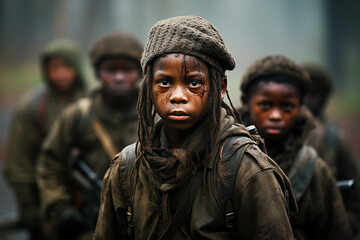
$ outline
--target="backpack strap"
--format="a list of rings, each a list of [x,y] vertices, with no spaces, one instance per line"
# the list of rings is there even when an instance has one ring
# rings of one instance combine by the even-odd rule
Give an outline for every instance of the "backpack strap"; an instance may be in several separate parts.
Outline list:
[[[316,151],[312,147],[304,145],[299,151],[291,169],[288,174],[288,177],[291,183],[296,200],[299,201],[303,195],[309,184],[315,171],[315,166],[317,155]]]
[[[127,207],[127,217],[128,225],[127,230],[128,236],[132,236],[133,234],[133,210],[131,200],[132,193],[131,172],[135,162],[136,158],[136,143],[134,143],[124,148],[117,156],[121,155],[120,159],[119,157],[120,173],[121,179],[120,184],[122,191],[123,192]],[[116,156],[115,159],[117,158]]]
[[[225,214],[225,222],[226,226],[230,231],[234,229],[237,225],[237,218],[234,207],[233,196],[236,179],[240,163],[247,148],[251,144],[257,144],[254,140],[248,137],[244,136],[234,136],[227,139],[223,145],[220,150],[219,157],[219,161],[222,161],[223,171],[227,174],[226,179],[218,181],[219,183],[218,188],[219,198],[221,202],[220,206]]]

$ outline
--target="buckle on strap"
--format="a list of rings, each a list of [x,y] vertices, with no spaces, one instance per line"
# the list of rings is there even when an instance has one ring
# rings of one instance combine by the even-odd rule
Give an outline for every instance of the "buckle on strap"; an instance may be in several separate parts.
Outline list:
[[[236,216],[234,212],[228,212],[230,213],[226,213],[225,218],[226,227],[228,228],[232,228],[236,227]]]

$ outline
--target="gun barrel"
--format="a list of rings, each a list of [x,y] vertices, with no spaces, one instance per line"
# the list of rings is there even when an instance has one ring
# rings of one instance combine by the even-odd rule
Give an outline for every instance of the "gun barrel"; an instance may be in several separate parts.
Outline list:
[[[96,186],[97,187],[101,190],[102,186],[102,181],[97,175],[86,163],[82,161],[78,161],[77,163],[77,167],[90,179]]]
[[[355,180],[353,179],[348,179],[350,180],[345,180],[337,181],[337,185],[339,189],[342,193],[348,192],[352,192],[355,191]]]

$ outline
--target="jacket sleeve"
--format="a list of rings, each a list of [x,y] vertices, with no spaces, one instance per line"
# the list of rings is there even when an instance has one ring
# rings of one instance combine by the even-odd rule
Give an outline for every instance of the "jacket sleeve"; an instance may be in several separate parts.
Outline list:
[[[101,196],[101,201],[99,213],[96,227],[95,232],[93,238],[94,240],[121,239],[128,239],[127,232],[127,227],[128,225],[126,211],[127,213],[127,207],[123,196],[121,192],[120,185],[120,175],[119,177],[120,169],[120,163],[121,153],[120,156],[114,159],[110,167],[104,176],[102,189]]]
[[[72,199],[69,183],[69,168],[72,146],[73,148],[73,139],[76,138],[76,110],[75,105],[71,105],[63,111],[53,125],[43,144],[39,157],[37,167],[37,179],[40,191],[42,201],[41,205],[43,213],[47,219],[49,217],[53,209],[55,209],[57,204],[69,203]]]
[[[283,172],[275,166],[272,166],[268,161],[264,160],[266,157],[258,151],[257,155],[246,153],[241,163],[237,177],[235,192],[235,203],[238,219],[238,232],[240,239],[293,239],[293,235],[290,223],[289,216],[288,198],[287,195],[293,192],[289,189],[290,193],[284,187],[287,179]]]

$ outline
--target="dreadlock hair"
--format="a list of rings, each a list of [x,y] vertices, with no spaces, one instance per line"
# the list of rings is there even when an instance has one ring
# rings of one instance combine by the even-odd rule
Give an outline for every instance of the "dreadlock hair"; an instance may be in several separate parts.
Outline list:
[[[215,147],[219,129],[221,113],[220,108],[222,107],[226,110],[227,114],[233,116],[237,123],[242,123],[242,121],[239,112],[234,107],[226,89],[226,93],[230,106],[221,100],[221,81],[225,75],[221,73],[214,67],[207,64],[209,70],[210,84],[209,105],[210,103],[209,111],[204,118],[206,122],[205,127],[208,131],[207,132],[211,133],[205,144],[205,156],[208,156]],[[144,75],[143,82],[140,89],[137,106],[138,116],[138,143],[140,152],[148,151],[151,152],[152,136],[154,128],[154,119],[156,114],[152,94],[152,87],[153,83],[152,68],[154,61],[148,66]]]

